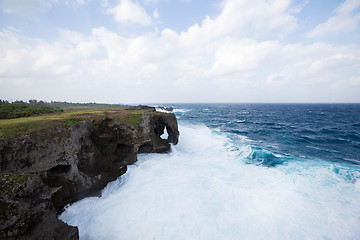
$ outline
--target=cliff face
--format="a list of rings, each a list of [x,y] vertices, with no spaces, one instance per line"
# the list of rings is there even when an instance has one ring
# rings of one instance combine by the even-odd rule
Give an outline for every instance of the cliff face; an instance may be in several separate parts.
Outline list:
[[[44,239],[75,239],[78,234],[77,228],[69,226],[56,218],[66,204],[71,203],[85,197],[99,194],[101,189],[105,187],[108,182],[113,181],[118,177],[126,172],[126,165],[134,163],[137,159],[137,153],[167,152],[170,148],[170,143],[177,144],[179,134],[175,115],[150,111],[145,111],[134,116],[131,123],[121,122],[110,116],[78,122],[69,127],[57,127],[25,136],[15,139],[8,139],[0,141],[0,164],[1,168],[0,181],[0,209],[2,218],[0,224],[0,238],[11,239],[31,238]],[[168,138],[163,140],[160,136],[164,133],[165,128],[168,133]]]

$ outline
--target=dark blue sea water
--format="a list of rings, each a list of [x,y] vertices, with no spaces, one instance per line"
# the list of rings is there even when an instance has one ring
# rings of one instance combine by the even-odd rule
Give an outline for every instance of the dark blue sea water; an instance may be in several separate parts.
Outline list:
[[[138,162],[130,167],[128,172],[116,181],[111,183],[104,189],[100,198],[87,198],[68,207],[59,218],[68,223],[79,227],[81,239],[340,239],[360,239],[360,104],[172,104],[179,123],[180,141],[169,154],[140,154]]]
[[[274,166],[293,159],[294,158],[315,159],[319,158],[324,160],[360,164],[360,104],[191,104],[187,105],[174,105],[175,107],[188,110],[185,112],[180,112],[176,113],[181,122],[204,124],[212,129],[217,129],[224,133],[235,142],[238,137],[247,137],[251,142],[253,153],[250,157],[249,162],[256,164],[261,164],[267,166]],[[279,159],[274,154],[279,154],[290,157]]]

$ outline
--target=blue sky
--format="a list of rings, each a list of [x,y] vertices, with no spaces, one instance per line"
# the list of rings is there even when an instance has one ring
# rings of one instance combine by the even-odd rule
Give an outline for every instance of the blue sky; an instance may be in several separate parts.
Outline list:
[[[303,0],[123,0],[0,0],[0,98],[9,100],[28,99],[58,100],[82,102],[135,103],[208,102],[360,102],[360,0],[319,0],[315,1]]]
[[[220,5],[222,1],[216,1],[212,2],[203,0],[193,1],[180,0],[164,1],[159,0],[137,1],[131,1],[142,7],[153,19],[153,24],[150,26],[144,26],[140,24],[120,24],[114,20],[113,16],[106,14],[107,10],[116,7],[121,1],[112,0],[104,1],[87,0],[81,1],[72,0],[64,1],[37,1],[31,0],[37,7],[28,11],[19,6],[17,10],[13,5],[21,5],[26,0],[2,0],[1,28],[11,26],[20,29],[30,35],[44,39],[49,39],[48,33],[52,36],[56,35],[56,28],[64,28],[86,34],[90,33],[92,28],[103,26],[112,31],[120,33],[134,33],[132,32],[140,33],[146,31],[152,31],[156,27],[161,29],[170,28],[178,32],[185,31],[195,23],[200,23],[207,16],[217,16],[221,11]],[[159,18],[155,19],[153,15],[156,10],[159,14]],[[6,6],[13,7],[12,13],[6,10]]]

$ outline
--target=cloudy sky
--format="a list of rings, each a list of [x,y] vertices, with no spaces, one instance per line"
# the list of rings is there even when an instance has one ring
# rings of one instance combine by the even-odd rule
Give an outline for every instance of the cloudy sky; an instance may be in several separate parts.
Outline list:
[[[360,102],[360,0],[167,0],[0,0],[0,99],[15,100],[41,99],[80,102],[136,103],[232,102]]]

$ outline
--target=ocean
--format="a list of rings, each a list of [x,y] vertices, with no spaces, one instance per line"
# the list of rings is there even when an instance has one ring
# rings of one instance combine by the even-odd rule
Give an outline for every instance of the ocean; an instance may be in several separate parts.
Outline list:
[[[172,104],[179,123],[180,139],[168,154],[139,154],[138,162],[128,167],[128,172],[109,184],[102,192],[102,196],[86,198],[67,207],[59,218],[71,225],[79,226],[80,239],[241,239],[360,239],[360,104]]]

